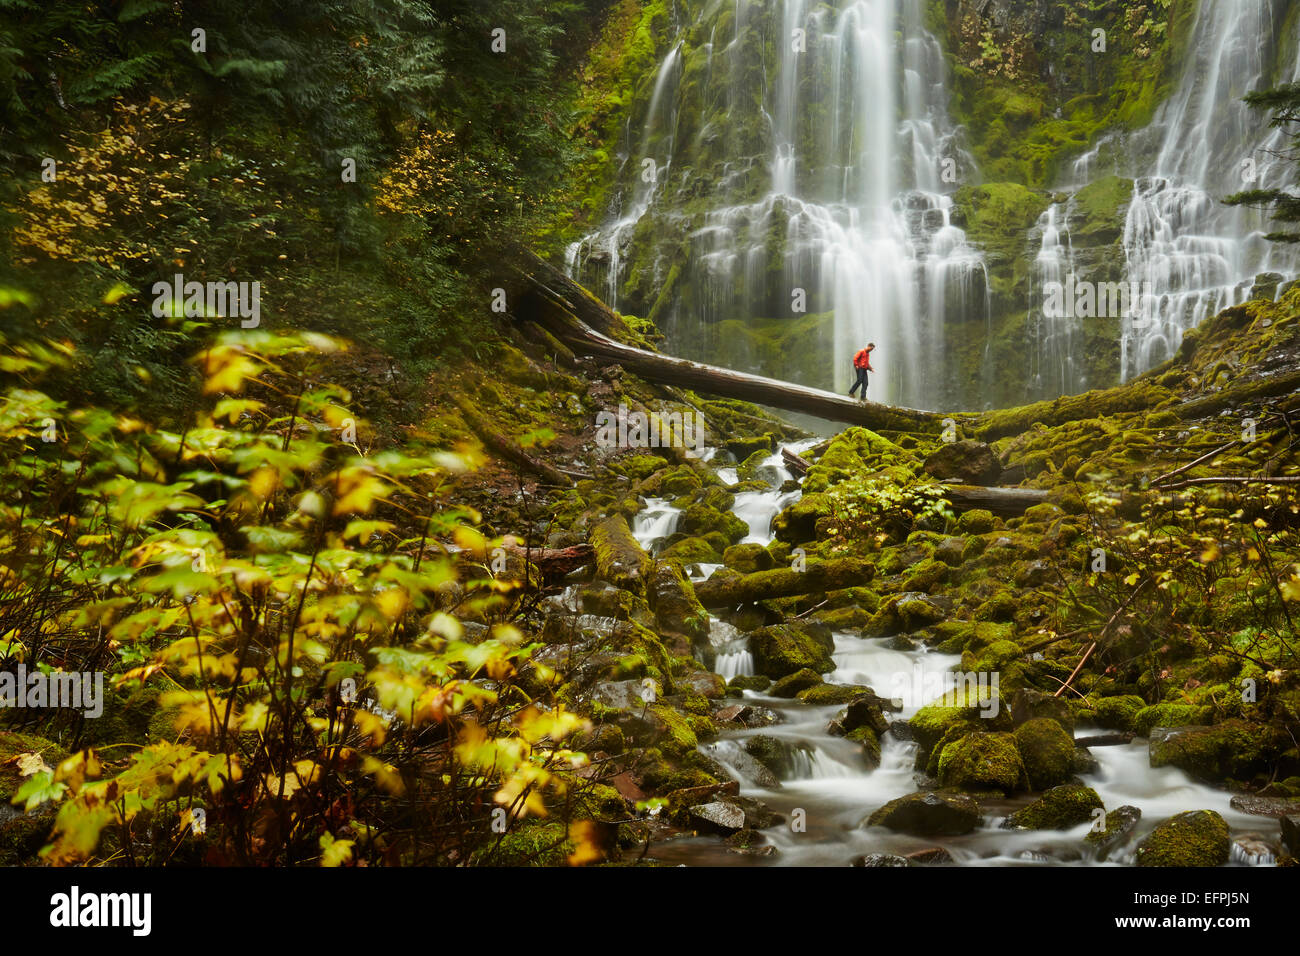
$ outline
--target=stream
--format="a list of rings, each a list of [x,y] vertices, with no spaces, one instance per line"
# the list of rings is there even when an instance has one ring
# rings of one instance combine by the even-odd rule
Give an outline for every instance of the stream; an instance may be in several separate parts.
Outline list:
[[[734,851],[717,837],[685,835],[655,846],[655,856],[666,863],[691,865],[740,865],[843,866],[866,854],[906,854],[942,846],[954,865],[1133,865],[1135,845],[1161,821],[1181,811],[1207,809],[1221,814],[1234,838],[1229,865],[1273,865],[1269,834],[1277,824],[1270,818],[1241,813],[1230,806],[1230,793],[1196,782],[1178,768],[1151,768],[1145,737],[1125,745],[1093,747],[1098,769],[1078,778],[1098,793],[1108,812],[1126,804],[1140,808],[1142,816],[1130,841],[1100,864],[1084,842],[1090,823],[1059,831],[1002,829],[1005,816],[1031,802],[1036,796],[981,800],[983,822],[974,832],[958,837],[921,837],[860,825],[878,807],[918,789],[914,765],[918,745],[887,730],[882,736],[880,766],[871,768],[856,743],[829,734],[826,727],[842,706],[817,706],[745,690],[744,701],[774,710],[781,721],[768,727],[726,732],[699,747],[739,781],[741,795],[761,800],[788,821],[762,830],[768,848],[758,853]],[[886,717],[892,721],[909,719],[936,694],[935,687],[959,664],[960,656],[926,649],[894,650],[894,638],[862,638],[846,631],[834,634],[834,670],[824,678],[828,683],[865,685],[903,706]],[[791,476],[777,451],[759,470],[770,490],[737,493],[733,512],[750,526],[746,541],[770,544],[772,518],[799,497],[800,491],[779,491]],[[709,636],[716,652],[714,668],[725,680],[754,671],[746,639],[731,625],[714,617]],[[753,777],[754,760],[743,750],[746,740],[757,735],[772,736],[784,744],[790,756],[778,787],[760,785]],[[635,534],[643,543],[659,541],[676,518],[668,502],[654,501],[635,519]],[[723,465],[716,472],[727,484],[736,484],[736,468]],[[1105,732],[1079,726],[1075,739]],[[815,440],[788,446],[797,453],[815,444]]]

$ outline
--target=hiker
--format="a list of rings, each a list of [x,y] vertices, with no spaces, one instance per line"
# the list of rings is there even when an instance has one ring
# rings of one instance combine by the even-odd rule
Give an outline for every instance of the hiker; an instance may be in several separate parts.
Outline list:
[[[861,386],[862,392],[859,400],[867,401],[868,372],[874,371],[870,363],[870,353],[876,348],[875,343],[869,343],[864,349],[860,349],[854,356],[853,363],[856,373],[856,381],[849,391],[849,396],[853,397],[856,390]]]

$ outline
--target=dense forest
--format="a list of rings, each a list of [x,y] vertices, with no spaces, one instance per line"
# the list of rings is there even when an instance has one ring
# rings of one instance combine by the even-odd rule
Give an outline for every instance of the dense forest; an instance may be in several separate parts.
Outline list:
[[[1294,866],[1300,848],[1300,259],[1293,258],[1300,210],[1300,6],[1275,0],[294,0],[0,0],[0,374],[0,864],[17,867],[813,866]]]

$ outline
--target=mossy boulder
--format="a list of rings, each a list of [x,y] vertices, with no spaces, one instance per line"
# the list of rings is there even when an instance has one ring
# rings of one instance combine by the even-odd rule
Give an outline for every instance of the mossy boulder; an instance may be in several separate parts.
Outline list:
[[[870,694],[870,689],[859,685],[848,685],[824,683],[820,683],[800,691],[795,697],[800,701],[815,706],[846,704],[861,696],[865,692]]]
[[[802,691],[812,688],[822,684],[821,674],[806,667],[775,681],[768,692],[773,696],[784,698],[793,698]]]
[[[1044,717],[1038,717],[1025,722],[1015,729],[1014,735],[1031,788],[1035,790],[1042,790],[1064,782],[1071,774],[1074,752],[1073,740],[1057,721]]]
[[[1256,774],[1267,772],[1286,746],[1288,738],[1280,728],[1233,718],[1208,727],[1198,726],[1152,729],[1149,741],[1150,765],[1155,768],[1167,766],[1177,767],[1197,779],[1210,783],[1220,783],[1227,780],[1246,781]]]
[[[738,541],[750,532],[747,524],[730,512],[723,511],[701,502],[688,506],[681,514],[678,527],[680,532],[690,535],[700,535],[715,532],[721,533],[729,542]]]
[[[1093,789],[1079,784],[1066,784],[1050,788],[1039,799],[1010,815],[1003,825],[1011,829],[1061,830],[1094,820],[1094,811],[1104,808],[1103,802]]]
[[[694,588],[676,562],[661,561],[656,563],[651,579],[649,590],[649,605],[653,609],[655,622],[660,631],[683,635],[697,642],[707,640],[709,633],[709,615],[697,599]]]
[[[902,633],[910,633],[940,622],[947,616],[942,606],[922,591],[905,591],[886,600],[863,629],[863,637],[891,636]]]
[[[814,540],[817,536],[816,527],[818,520],[833,514],[833,505],[830,497],[826,494],[808,493],[805,483],[805,493],[773,518],[771,531],[778,540],[794,545]]]
[[[726,566],[744,574],[770,570],[773,566],[774,561],[771,553],[760,544],[752,542],[751,543],[735,545],[727,548],[723,555],[723,562]]]
[[[1136,695],[1121,695],[1110,697],[1104,697],[1095,701],[1092,708],[1097,725],[1104,728],[1128,732],[1137,732],[1137,714],[1147,706],[1144,700]]]
[[[1026,772],[1014,736],[1003,732],[975,732],[966,735],[944,747],[938,759],[938,779],[942,786],[961,790],[980,791],[996,790],[1007,794],[1025,787]]]
[[[804,622],[793,622],[761,628],[750,633],[749,640],[757,672],[776,680],[806,668],[816,674],[829,673],[835,666],[832,658],[833,640],[829,631],[821,626]]]
[[[952,727],[960,725],[975,727],[985,726],[990,730],[1006,730],[1011,728],[1011,716],[1000,696],[989,686],[964,684],[960,687],[949,690],[938,700],[923,707],[908,721],[909,730],[925,757]]]
[[[1134,715],[1132,730],[1140,736],[1148,736],[1154,727],[1175,727],[1210,724],[1213,714],[1213,707],[1179,703],[1162,703],[1142,708]]]
[[[861,586],[870,582],[875,572],[874,564],[863,558],[846,557],[802,564],[796,567],[778,567],[749,574],[739,574],[728,569],[725,574],[720,571],[697,587],[696,593],[705,607],[732,608],[742,604],[808,594],[815,594]]]
[[[1220,866],[1228,862],[1230,851],[1229,827],[1218,813],[1208,810],[1196,810],[1181,813],[1160,823],[1139,845],[1136,851],[1136,865],[1143,867],[1209,867]]]
[[[992,512],[984,509],[972,509],[962,514],[958,520],[958,530],[964,535],[982,535],[993,531],[996,526],[996,520]]]
[[[1084,839],[1086,844],[1093,848],[1099,861],[1103,861],[1116,849],[1128,843],[1141,818],[1141,810],[1135,806],[1124,805],[1106,814],[1104,828],[1100,830],[1090,830]]]
[[[995,482],[1002,469],[999,459],[990,446],[970,439],[942,444],[926,460],[924,466],[925,473],[939,479],[955,479],[962,484],[975,485],[987,485]]]
[[[882,826],[891,830],[921,836],[957,836],[972,832],[978,827],[981,819],[981,809],[976,800],[967,795],[932,792],[917,792],[890,801],[870,815],[865,822],[865,826]]]

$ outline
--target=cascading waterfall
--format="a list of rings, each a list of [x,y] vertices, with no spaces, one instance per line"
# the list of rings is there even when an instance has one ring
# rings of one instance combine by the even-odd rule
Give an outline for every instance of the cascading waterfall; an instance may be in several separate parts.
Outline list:
[[[1035,228],[1040,235],[1040,246],[1034,261],[1031,276],[1028,323],[1033,339],[1027,379],[1033,393],[1057,395],[1081,391],[1088,387],[1078,371],[1074,358],[1074,340],[1079,331],[1077,318],[1072,315],[1057,315],[1041,307],[1049,284],[1057,283],[1064,286],[1073,267],[1073,256],[1068,227],[1068,203],[1053,203],[1041,215]]]
[[[1289,4],[1275,0],[1203,0],[1191,43],[1191,51],[1176,93],[1162,105],[1150,127],[1134,139],[1133,155],[1149,155],[1156,146],[1155,161],[1136,180],[1123,234],[1127,283],[1140,283],[1141,296],[1122,324],[1120,378],[1125,381],[1172,356],[1187,330],[1221,309],[1245,301],[1259,272],[1295,275],[1298,259],[1292,249],[1264,240],[1268,219],[1258,211],[1221,205],[1221,197],[1251,188],[1284,188],[1293,182],[1293,165],[1277,153],[1286,146],[1283,130],[1268,130],[1265,114],[1242,103],[1243,94],[1278,82],[1300,81],[1300,57],[1296,56],[1297,36],[1285,37],[1287,64],[1278,70],[1270,60]]]
[[[888,0],[852,0],[836,10],[805,0],[783,0],[770,26],[781,55],[759,98],[748,88],[753,47],[744,41],[751,4],[734,6],[735,35],[728,43],[711,31],[702,67],[680,38],[659,68],[632,173],[648,159],[657,164],[660,186],[631,183],[624,187],[623,212],[568,250],[569,271],[619,304],[619,283],[655,258],[650,249],[638,247],[637,221],[653,210],[667,229],[680,228],[687,261],[655,262],[656,289],[665,283],[677,291],[677,300],[657,318],[676,350],[710,356],[722,323],[831,314],[819,333],[825,358],[807,383],[847,390],[852,353],[875,340],[880,367],[871,397],[899,404],[938,408],[960,388],[944,365],[944,329],[949,322],[988,317],[988,292],[983,260],[950,217],[952,201],[943,188],[974,165],[958,148],[947,115],[942,50],[921,25],[921,0]],[[706,187],[684,168],[671,187],[662,184],[674,172],[671,151],[707,152],[722,130],[754,129],[766,144],[756,156],[741,136],[727,146]],[[693,119],[670,103],[681,64],[704,74],[705,99]],[[661,128],[665,115],[695,126],[690,144]],[[719,15],[716,3],[702,16]]]

